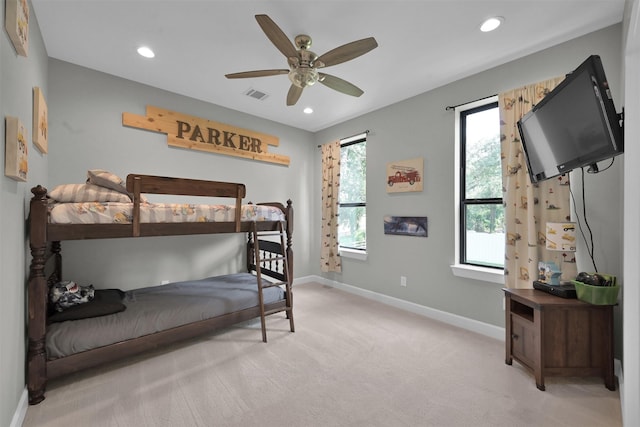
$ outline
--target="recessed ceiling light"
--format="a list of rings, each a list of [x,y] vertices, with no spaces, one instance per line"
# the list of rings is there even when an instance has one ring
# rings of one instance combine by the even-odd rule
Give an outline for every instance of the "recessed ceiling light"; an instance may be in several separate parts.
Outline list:
[[[491,17],[484,21],[479,29],[483,32],[488,32],[492,31],[496,29],[501,25],[505,18],[501,17]]]
[[[155,57],[155,53],[148,47],[144,46],[140,47],[139,47],[137,51],[140,55],[146,58],[151,58]]]
[[[311,114],[313,113],[313,109],[311,107],[308,107],[304,108],[303,112],[306,114]]]

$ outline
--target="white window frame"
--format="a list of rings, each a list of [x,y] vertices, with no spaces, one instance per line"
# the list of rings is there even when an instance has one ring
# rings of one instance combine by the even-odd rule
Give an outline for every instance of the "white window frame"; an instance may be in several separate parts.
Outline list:
[[[465,104],[455,108],[454,133],[454,139],[455,143],[454,152],[454,166],[453,171],[454,177],[454,216],[455,220],[454,233],[454,264],[450,266],[454,275],[460,277],[498,284],[504,285],[504,270],[500,269],[470,265],[461,263],[460,256],[460,213],[460,179],[461,157],[460,113],[475,108],[488,104],[498,102],[498,95]]]

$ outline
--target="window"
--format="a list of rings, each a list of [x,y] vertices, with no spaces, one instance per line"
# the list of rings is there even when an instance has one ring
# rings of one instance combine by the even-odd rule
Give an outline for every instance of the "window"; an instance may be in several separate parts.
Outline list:
[[[504,269],[504,247],[505,243],[504,226],[504,210],[502,198],[502,182],[499,111],[497,102],[489,102],[482,105],[476,105],[467,109],[462,108],[459,112],[460,167],[459,190],[460,215],[459,222],[459,264]]]
[[[360,252],[366,252],[366,134],[362,134],[341,141],[340,191],[339,196],[339,222],[338,235],[341,252],[345,249]]]

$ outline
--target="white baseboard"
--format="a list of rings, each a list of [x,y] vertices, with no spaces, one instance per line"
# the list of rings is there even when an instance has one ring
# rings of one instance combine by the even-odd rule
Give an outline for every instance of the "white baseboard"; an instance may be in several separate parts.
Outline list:
[[[504,328],[471,319],[461,316],[414,303],[360,288],[354,286],[323,278],[323,277],[313,275],[294,279],[294,285],[314,282],[329,286],[401,309],[446,323],[455,326],[503,341],[505,340],[505,330]]]
[[[24,421],[26,414],[28,406],[28,392],[26,386],[19,401],[10,425],[10,427],[21,427]]]

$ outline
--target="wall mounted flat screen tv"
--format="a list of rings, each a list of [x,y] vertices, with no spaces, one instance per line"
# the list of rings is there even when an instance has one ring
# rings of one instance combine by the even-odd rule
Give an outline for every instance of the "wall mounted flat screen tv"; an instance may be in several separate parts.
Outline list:
[[[592,171],[598,172],[597,162],[611,158],[623,152],[623,138],[622,115],[616,112],[600,57],[596,55],[592,55],[570,74],[525,115],[517,123],[527,163],[530,178],[533,183],[549,179],[569,172],[574,169],[589,166]]]

